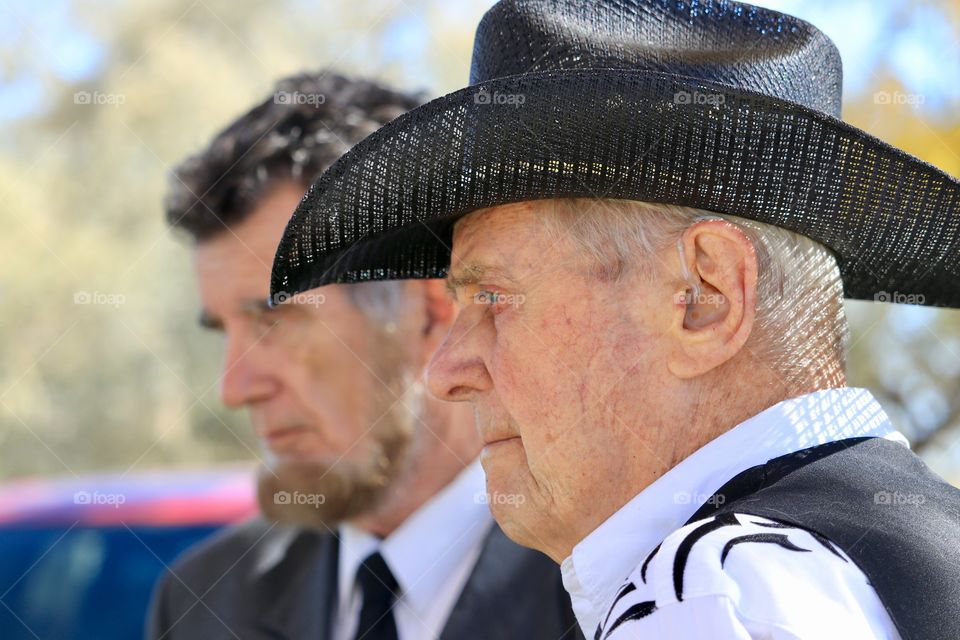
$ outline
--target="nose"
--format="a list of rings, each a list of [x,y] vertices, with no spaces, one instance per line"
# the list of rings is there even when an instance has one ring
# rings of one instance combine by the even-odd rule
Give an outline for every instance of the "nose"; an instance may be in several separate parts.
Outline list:
[[[266,356],[258,345],[234,336],[228,336],[226,351],[220,383],[220,398],[223,404],[231,408],[238,408],[249,405],[269,397],[276,389],[276,383],[265,361]]]
[[[469,401],[492,389],[492,381],[485,364],[484,355],[488,355],[493,345],[493,330],[489,318],[480,317],[475,313],[465,310],[460,312],[444,340],[435,352],[427,368],[426,375],[426,382],[429,392],[439,400],[454,402]]]

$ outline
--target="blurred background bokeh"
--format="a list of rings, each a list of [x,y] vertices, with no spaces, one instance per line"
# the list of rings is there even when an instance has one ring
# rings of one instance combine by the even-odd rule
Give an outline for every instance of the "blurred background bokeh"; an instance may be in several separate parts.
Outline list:
[[[220,336],[201,331],[189,253],[168,231],[159,208],[172,165],[204,145],[215,131],[272,91],[275,78],[302,70],[328,67],[436,96],[466,84],[474,27],[490,0],[0,0],[0,414],[0,477],[74,475],[110,470],[121,474],[155,468],[194,468],[253,459],[259,454],[243,413],[223,410],[217,397],[221,351]],[[764,0],[757,3],[807,18],[835,40],[844,58],[845,120],[957,176],[960,169],[960,4],[955,0]],[[848,305],[853,329],[849,382],[871,388],[931,466],[956,483],[960,477],[960,312],[864,302]]]

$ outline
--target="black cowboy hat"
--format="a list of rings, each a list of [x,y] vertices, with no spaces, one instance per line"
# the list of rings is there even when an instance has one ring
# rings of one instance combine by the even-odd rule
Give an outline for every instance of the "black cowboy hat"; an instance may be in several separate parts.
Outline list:
[[[778,12],[724,0],[503,0],[488,11],[478,26],[468,87],[430,102],[394,120],[355,146],[315,182],[295,211],[278,248],[271,281],[272,300],[333,282],[442,277],[449,266],[452,224],[469,211],[512,202],[565,197],[611,198],[677,204],[743,217],[787,228],[816,240],[835,252],[848,298],[909,300],[934,306],[960,306],[960,183],[954,178],[840,120],[842,67],[836,46],[811,24]]]

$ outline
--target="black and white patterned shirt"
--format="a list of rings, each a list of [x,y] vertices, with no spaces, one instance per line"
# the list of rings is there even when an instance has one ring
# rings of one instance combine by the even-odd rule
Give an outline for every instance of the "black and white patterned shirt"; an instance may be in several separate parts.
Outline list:
[[[863,572],[835,545],[818,534],[752,515],[728,513],[684,525],[713,492],[738,473],[784,454],[846,438],[870,436],[887,438],[908,446],[906,439],[896,430],[871,394],[863,389],[846,388],[821,391],[779,403],[712,440],[650,485],[578,544],[562,566],[564,583],[585,636],[603,640],[652,639],[804,639],[899,638],[893,623]]]
[[[593,637],[618,640],[647,638],[804,640],[808,639],[899,638],[893,623],[864,574],[842,551],[822,536],[760,517],[741,514],[729,514],[697,521],[674,532],[627,578]]]

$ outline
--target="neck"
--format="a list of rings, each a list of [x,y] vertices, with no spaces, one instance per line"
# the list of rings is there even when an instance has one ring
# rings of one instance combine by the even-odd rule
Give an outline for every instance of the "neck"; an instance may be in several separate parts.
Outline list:
[[[781,401],[825,389],[845,386],[845,377],[841,367],[825,366],[818,375],[788,383],[771,370],[756,365],[751,373],[725,373],[689,394],[684,402],[674,403],[680,410],[679,414],[668,419],[665,424],[686,425],[683,433],[663,428],[664,440],[655,445],[660,454],[648,462],[660,464],[634,466],[627,460],[617,474],[622,488],[599,512],[584,511],[585,519],[573,527],[567,522],[558,533],[556,544],[546,548],[537,547],[559,564],[572,553],[573,547],[604,521],[660,477],[710,441]],[[743,393],[743,383],[731,384],[730,380],[750,380],[750,394]],[[529,539],[540,542],[548,536],[536,536]],[[766,370],[770,371],[766,376],[760,373]]]
[[[478,456],[482,445],[473,423],[472,413],[468,406],[460,403],[443,403],[430,399],[425,408],[422,424],[417,425],[418,438],[415,442],[409,467],[394,485],[390,487],[384,500],[372,510],[351,520],[349,524],[381,538],[389,536],[428,501],[456,478],[458,474]]]
[[[695,418],[691,423],[692,430],[683,439],[689,446],[674,449],[674,456],[667,471],[704,445],[740,424],[782,401],[826,389],[842,387],[846,385],[845,376],[840,366],[824,365],[815,374],[786,378],[768,365],[758,364],[751,366],[753,374],[748,377],[745,373],[729,375],[724,384],[714,386],[713,391],[697,396],[707,399],[696,404]],[[731,383],[731,381],[749,380],[750,393],[743,393],[742,383]]]

